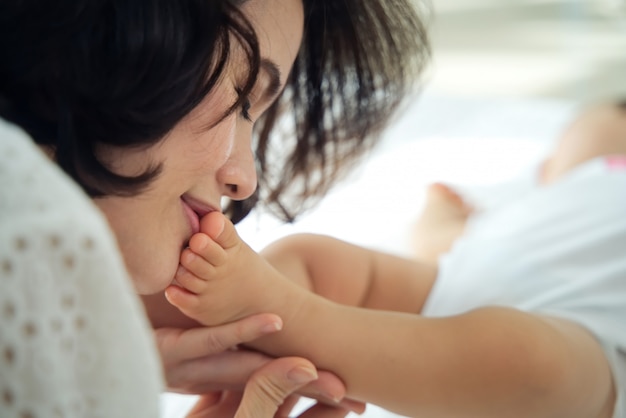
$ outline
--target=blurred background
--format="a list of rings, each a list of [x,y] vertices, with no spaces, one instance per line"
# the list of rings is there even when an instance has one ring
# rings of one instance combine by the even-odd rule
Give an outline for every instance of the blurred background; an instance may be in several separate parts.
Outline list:
[[[433,0],[434,14],[431,25],[434,59],[428,80],[433,91],[445,94],[477,97],[534,97],[586,101],[626,97],[626,0]]]
[[[312,213],[302,217],[294,226],[274,228],[263,216],[249,218],[240,228],[251,245],[260,248],[280,235],[301,230],[330,234],[362,245],[404,254],[410,251],[410,221],[416,218],[422,206],[425,187],[432,182],[443,181],[457,188],[474,206],[487,208],[514,195],[535,181],[536,166],[542,162],[565,127],[584,107],[593,102],[626,99],[626,0],[430,0],[431,14],[428,24],[432,47],[432,60],[422,79],[421,90],[414,96],[385,133],[380,145],[366,162],[353,173],[346,183],[339,184]],[[371,218],[392,213],[397,226],[391,227],[372,224]]]

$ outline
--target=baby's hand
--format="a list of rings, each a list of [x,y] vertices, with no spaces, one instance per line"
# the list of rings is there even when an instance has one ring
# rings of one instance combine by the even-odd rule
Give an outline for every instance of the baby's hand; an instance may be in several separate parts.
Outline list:
[[[263,284],[261,278],[265,263],[262,258],[240,239],[232,223],[220,212],[211,212],[201,219],[200,232],[192,236],[188,247],[181,253],[179,269],[175,278],[176,285],[169,286],[165,292],[167,299],[185,314],[205,325],[217,325],[235,320],[257,312],[254,308],[254,301]]]

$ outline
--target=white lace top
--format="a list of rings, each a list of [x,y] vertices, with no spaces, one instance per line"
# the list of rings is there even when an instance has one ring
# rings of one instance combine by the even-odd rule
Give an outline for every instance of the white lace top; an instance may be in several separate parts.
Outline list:
[[[128,418],[158,417],[159,394],[164,386],[159,362],[146,317],[132,287],[112,235],[103,217],[90,200],[59,168],[49,161],[23,132],[0,119],[0,417],[5,418],[36,418],[75,417]]]

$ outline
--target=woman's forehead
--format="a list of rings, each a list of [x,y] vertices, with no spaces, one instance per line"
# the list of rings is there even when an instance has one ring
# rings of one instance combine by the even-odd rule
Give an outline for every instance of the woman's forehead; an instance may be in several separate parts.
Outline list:
[[[304,21],[302,0],[246,0],[242,6],[242,10],[253,26],[257,35],[261,54],[261,58],[273,62],[280,72],[286,76],[299,50],[303,32]]]

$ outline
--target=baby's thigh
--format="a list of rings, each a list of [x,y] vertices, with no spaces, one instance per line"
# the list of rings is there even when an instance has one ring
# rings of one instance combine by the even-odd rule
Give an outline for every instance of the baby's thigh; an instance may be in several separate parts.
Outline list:
[[[608,155],[626,155],[626,105],[605,104],[592,107],[578,116],[562,135],[554,151],[546,162],[542,175],[542,182],[549,183],[555,181],[568,171],[580,164],[596,157]]]

